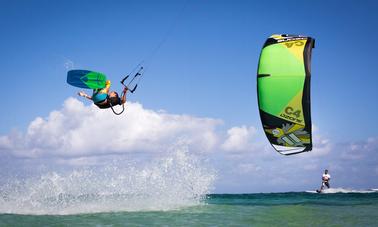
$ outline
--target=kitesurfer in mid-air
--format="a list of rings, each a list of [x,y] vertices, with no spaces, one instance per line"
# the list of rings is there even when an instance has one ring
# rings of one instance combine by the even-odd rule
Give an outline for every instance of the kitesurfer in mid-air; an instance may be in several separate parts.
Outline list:
[[[329,182],[331,178],[330,174],[328,174],[328,171],[327,168],[322,176],[322,185],[319,191],[318,189],[317,192],[322,192],[324,188],[325,187],[330,188],[330,186]]]
[[[81,91],[78,94],[78,95],[86,98],[93,101],[95,105],[102,109],[109,108],[113,106],[119,105],[123,105],[126,101],[126,94],[128,90],[127,86],[123,89],[121,98],[118,94],[118,93],[114,91],[109,92],[109,91],[111,84],[110,80],[108,80],[107,79],[105,88],[99,89],[94,89],[93,92],[92,96],[87,95],[85,92]]]

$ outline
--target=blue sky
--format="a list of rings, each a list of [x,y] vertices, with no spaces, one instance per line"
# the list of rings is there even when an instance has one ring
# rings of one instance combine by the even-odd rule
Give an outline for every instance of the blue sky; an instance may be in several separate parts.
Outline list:
[[[117,81],[143,60],[148,60],[147,70],[136,94],[129,96],[130,102],[143,104],[143,111],[165,112],[175,116],[189,116],[197,122],[206,119],[212,120],[206,130],[217,135],[219,147],[210,149],[209,156],[212,168],[218,171],[219,180],[215,185],[215,192],[236,192],[275,191],[279,190],[271,183],[260,187],[246,181],[274,175],[274,170],[267,170],[268,166],[283,161],[289,169],[301,162],[303,157],[290,159],[278,155],[269,147],[261,129],[257,107],[256,86],[257,62],[261,48],[266,38],[273,34],[283,33],[307,35],[316,38],[316,46],[313,51],[311,88],[312,120],[317,129],[314,133],[317,142],[326,141],[326,151],[317,143],[314,150],[323,155],[303,158],[313,166],[300,179],[316,178],[325,167],[334,167],[339,177],[341,186],[378,187],[370,178],[378,176],[377,116],[378,78],[375,72],[378,48],[375,42],[378,35],[378,16],[376,12],[378,5],[377,1],[280,1],[253,1],[91,1],[2,1],[0,9],[0,25],[2,29],[0,40],[0,75],[5,84],[2,88],[2,114],[0,120],[0,137],[9,139],[15,131],[27,137],[31,122],[38,118],[53,121],[50,114],[54,111],[64,113],[64,108],[75,103],[70,97],[76,98],[90,109],[90,103],[76,96],[77,89],[66,84],[67,65],[75,68],[95,70],[105,73],[113,82],[113,89],[122,89]],[[251,156],[257,151],[232,154],[213,151],[219,149],[230,150],[227,140],[233,138],[231,133],[245,133],[250,141],[246,144],[259,144],[261,149],[266,149],[272,156],[256,158]],[[356,180],[351,182],[341,174],[346,171],[341,152],[354,152],[353,146],[361,147],[356,151],[366,155],[349,161],[351,165],[367,166],[362,170],[356,170]],[[15,146],[6,147],[4,142],[1,148],[15,163],[20,153],[11,151]],[[227,170],[231,164],[248,167],[244,175]],[[290,181],[284,189],[302,190],[305,186],[295,185]],[[53,155],[43,152],[32,160]],[[246,174],[250,171],[262,169],[264,173]],[[362,181],[357,175],[367,176]],[[170,138],[168,143],[174,143],[174,137]],[[302,183],[308,187],[312,182]],[[154,49],[161,44],[155,54]],[[242,163],[243,159],[251,162]]]

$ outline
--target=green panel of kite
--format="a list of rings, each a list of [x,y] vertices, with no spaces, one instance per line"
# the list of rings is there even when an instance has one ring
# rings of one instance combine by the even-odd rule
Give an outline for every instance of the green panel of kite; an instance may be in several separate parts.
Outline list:
[[[266,40],[261,52],[258,66],[257,81],[257,86],[259,109],[262,124],[266,135],[269,141],[278,152],[285,155],[295,154],[312,150],[312,144],[310,102],[310,83],[311,71],[310,66],[312,49],[316,40],[310,37],[295,35],[273,35]]]

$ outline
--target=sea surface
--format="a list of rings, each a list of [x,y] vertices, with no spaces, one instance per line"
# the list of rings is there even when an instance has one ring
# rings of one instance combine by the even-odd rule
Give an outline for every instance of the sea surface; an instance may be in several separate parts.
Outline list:
[[[141,206],[133,210],[126,206],[123,212],[120,204],[116,204],[116,211],[109,211],[109,204],[103,201],[108,200],[114,202],[118,200],[126,201],[125,195],[101,196],[87,195],[80,198],[61,195],[60,203],[72,204],[67,214],[48,214],[49,210],[25,210],[21,208],[14,207],[7,212],[3,206],[0,216],[0,226],[344,226],[378,226],[378,193],[367,191],[346,191],[341,190],[327,193],[294,192],[278,193],[234,194],[210,194],[198,199],[198,203],[175,204],[178,206],[156,207]],[[91,205],[98,210],[98,202],[107,207],[105,212],[90,212]],[[171,194],[172,199],[177,195]],[[144,201],[148,201],[144,196]]]

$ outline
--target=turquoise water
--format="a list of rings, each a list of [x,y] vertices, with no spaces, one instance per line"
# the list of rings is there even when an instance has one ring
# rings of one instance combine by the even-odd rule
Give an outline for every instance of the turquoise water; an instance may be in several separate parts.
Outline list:
[[[81,214],[78,206],[78,214],[62,215],[32,215],[10,214],[0,214],[0,226],[150,226],[154,225],[161,226],[377,226],[378,220],[378,193],[341,193],[317,194],[302,192],[291,192],[287,193],[233,194],[213,194],[209,195],[196,205],[189,205],[166,210],[134,211],[122,211],[102,213],[93,213]]]

